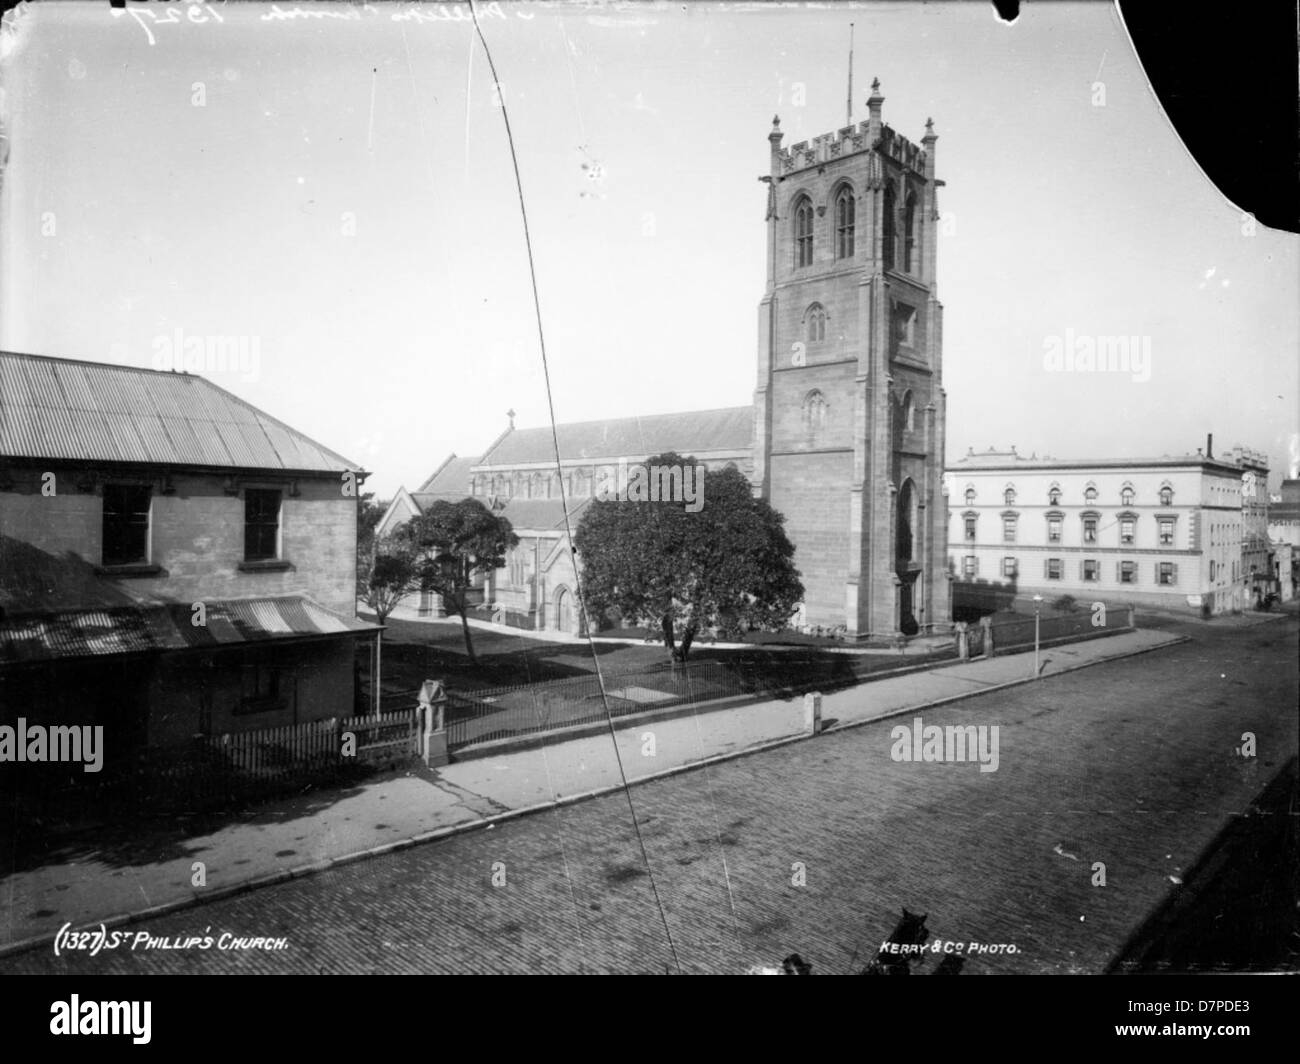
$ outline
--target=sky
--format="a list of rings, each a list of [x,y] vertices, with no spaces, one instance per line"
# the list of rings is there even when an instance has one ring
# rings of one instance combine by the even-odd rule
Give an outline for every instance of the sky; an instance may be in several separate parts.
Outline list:
[[[1272,488],[1300,458],[1300,238],[1256,224],[1208,182],[1164,118],[1111,4],[1024,4],[1014,25],[1001,24],[988,4],[477,4],[501,86],[494,84],[466,5],[142,2],[115,13],[105,1],[25,4],[6,15],[0,50],[9,156],[0,191],[0,347],[13,351],[158,367],[189,337],[242,341],[245,362],[204,376],[370,470],[379,498],[419,485],[449,454],[478,455],[505,429],[511,408],[520,427],[570,421],[747,405],[756,383],[757,307],[764,290],[767,135],[777,113],[788,145],[845,125],[850,21],[854,24],[853,121],[864,121],[871,78],[880,77],[886,123],[915,143],[934,118],[942,221],[938,255],[950,461],[990,446],[1071,459],[1191,453],[1213,432],[1216,454],[1238,442],[1269,454]],[[1141,373],[1049,369],[1046,354],[1082,337],[1135,336],[1151,360]],[[520,206],[501,103],[513,131],[538,280],[550,389],[543,369]]]

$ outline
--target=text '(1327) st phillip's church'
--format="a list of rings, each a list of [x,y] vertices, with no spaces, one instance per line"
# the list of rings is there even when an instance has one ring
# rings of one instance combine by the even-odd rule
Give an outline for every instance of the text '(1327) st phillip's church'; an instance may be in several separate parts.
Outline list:
[[[946,550],[946,501],[942,493],[945,405],[942,378],[942,309],[936,291],[937,212],[934,127],[929,121],[919,148],[882,123],[879,82],[873,82],[868,121],[785,148],[777,119],[769,136],[767,286],[760,307],[753,474],[756,488],[784,516],[805,587],[808,624],[845,625],[850,634],[908,632],[950,619]]]

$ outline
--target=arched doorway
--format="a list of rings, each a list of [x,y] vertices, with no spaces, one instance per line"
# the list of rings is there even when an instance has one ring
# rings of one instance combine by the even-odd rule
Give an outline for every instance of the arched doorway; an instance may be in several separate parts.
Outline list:
[[[555,610],[555,622],[556,630],[565,633],[574,634],[576,630],[573,596],[567,588],[562,588],[557,595]]]

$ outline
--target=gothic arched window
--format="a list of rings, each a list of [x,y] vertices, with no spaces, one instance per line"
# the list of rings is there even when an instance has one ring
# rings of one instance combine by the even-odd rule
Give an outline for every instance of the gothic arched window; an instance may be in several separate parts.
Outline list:
[[[836,255],[837,259],[852,258],[855,251],[855,229],[856,203],[852,188],[845,186],[838,192],[835,202],[836,234]]]
[[[795,261],[797,267],[811,266],[813,262],[813,208],[810,198],[802,195],[796,203],[794,211]]]
[[[896,197],[893,182],[886,182],[883,198],[882,241],[882,251],[883,263],[886,268],[893,268],[895,253]]]
[[[915,427],[914,420],[914,405],[911,391],[909,389],[904,395],[902,400],[901,421],[904,431],[913,431]]]
[[[915,240],[915,228],[916,198],[914,193],[909,193],[906,198],[903,221],[904,235],[904,254],[903,269],[908,272],[912,272]]]
[[[818,390],[812,390],[805,398],[803,404],[803,422],[805,430],[810,434],[817,435],[825,426],[827,416],[828,404],[823,394]]]
[[[818,303],[813,303],[809,308],[806,315],[807,329],[807,342],[819,342],[824,340],[826,316],[824,308]]]

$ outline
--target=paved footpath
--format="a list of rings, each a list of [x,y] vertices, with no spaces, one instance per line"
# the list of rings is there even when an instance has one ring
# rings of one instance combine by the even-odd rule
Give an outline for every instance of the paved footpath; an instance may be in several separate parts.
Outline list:
[[[803,728],[802,699],[785,699],[618,728],[616,756],[608,734],[398,775],[260,807],[256,814],[203,834],[182,834],[67,847],[38,867],[0,868],[0,954],[47,942],[60,927],[121,923],[220,898],[248,888],[307,875],[367,855],[375,856],[470,827],[618,788],[622,778],[638,781],[800,738]],[[876,680],[824,696],[823,720],[832,731],[1031,681],[1033,653],[1023,653]],[[1167,646],[1182,639],[1161,631],[1141,630],[1043,650],[1043,677]],[[202,862],[207,885],[192,886],[196,862]]]

